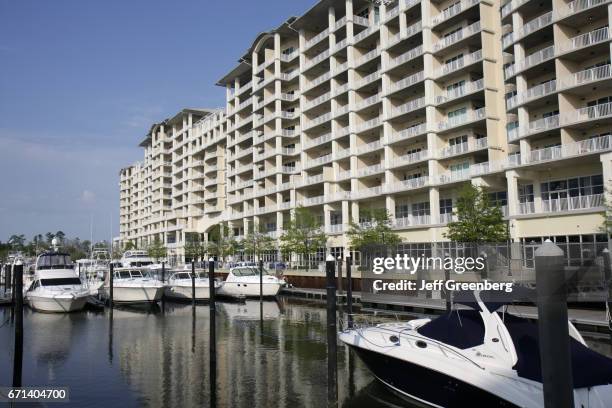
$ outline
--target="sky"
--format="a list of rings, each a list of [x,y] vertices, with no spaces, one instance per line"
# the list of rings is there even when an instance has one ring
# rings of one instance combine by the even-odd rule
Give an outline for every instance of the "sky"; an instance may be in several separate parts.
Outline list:
[[[129,0],[0,0],[0,173],[0,241],[6,241],[13,234],[24,234],[28,240],[39,233],[62,231],[69,237],[105,239],[118,235],[119,194],[118,173],[121,168],[144,157],[138,145],[152,124],[173,115],[184,107],[224,107],[225,90],[214,85],[218,79],[231,70],[259,33],[276,27],[292,15],[300,15],[314,4],[315,0]]]

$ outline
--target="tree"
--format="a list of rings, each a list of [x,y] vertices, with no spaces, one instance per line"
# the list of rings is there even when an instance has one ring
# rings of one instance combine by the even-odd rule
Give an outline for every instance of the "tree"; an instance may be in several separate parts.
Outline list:
[[[133,250],[137,249],[136,248],[135,244],[131,241],[127,241],[124,247],[125,252],[126,251]]]
[[[390,218],[388,211],[384,208],[376,209],[365,209],[361,211],[361,215],[370,221],[359,223],[351,222],[347,234],[351,247],[361,250],[368,245],[398,245],[401,241],[401,237],[392,230]]]
[[[17,235],[16,233],[9,238],[8,242],[13,250],[23,250],[25,243],[26,240],[25,235],[21,234]]]
[[[294,215],[286,226],[280,239],[280,248],[282,253],[287,254],[297,254],[307,259],[320,248],[325,247],[327,243],[327,237],[323,231],[321,223],[312,213],[309,209],[302,207],[298,207],[295,211]],[[311,266],[308,261],[308,268]]]
[[[606,187],[603,195],[604,199],[603,200],[604,212],[602,215],[603,218],[602,223],[599,229],[601,233],[606,235],[609,239],[612,235],[612,204],[608,198],[612,193],[608,187]]]
[[[214,226],[209,234],[209,239],[207,247],[207,253],[211,255],[217,256],[223,261],[227,256],[236,252],[239,246],[239,245],[227,225],[223,224],[218,224]]]
[[[251,226],[249,229],[248,233],[242,242],[245,252],[252,254],[254,260],[259,256],[261,256],[264,252],[271,251],[275,249],[275,240],[267,234],[264,230],[261,225],[257,227]]]
[[[50,232],[47,232],[45,235],[46,241],[49,246],[52,242],[53,237],[54,239],[54,234]]]
[[[185,257],[188,257],[195,261],[202,260],[206,259],[207,252],[208,250],[206,242],[202,240],[198,234],[187,234],[186,237],[186,241],[184,249],[185,253]]]
[[[503,218],[503,214],[498,203],[492,203],[487,192],[481,187],[477,187],[469,183],[460,191],[457,203],[457,209],[455,214],[458,220],[448,223],[448,232],[445,233],[445,237],[455,242],[472,243],[495,243],[508,241],[508,232],[506,223]]]
[[[148,256],[154,259],[158,262],[167,256],[167,250],[166,248],[160,240],[159,238],[156,238],[153,243],[147,248]]]
[[[64,232],[60,230],[55,233],[55,237],[57,237],[60,243],[63,244],[64,244],[65,237],[65,233]]]

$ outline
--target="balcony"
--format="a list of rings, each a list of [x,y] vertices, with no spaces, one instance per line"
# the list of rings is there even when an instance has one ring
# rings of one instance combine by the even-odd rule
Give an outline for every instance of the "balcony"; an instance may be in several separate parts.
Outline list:
[[[330,224],[325,230],[325,232],[328,234],[339,234],[343,233],[344,229],[344,225],[342,224]]]
[[[522,38],[542,28],[551,24],[553,20],[553,12],[551,11],[536,18],[531,20],[523,25],[523,26],[518,32],[517,41]]]
[[[555,146],[541,149],[533,150],[524,156],[521,163],[525,165],[566,158],[584,156],[584,155],[609,151],[611,148],[612,136],[602,136],[577,142],[567,143],[559,146]]]
[[[467,142],[461,143],[456,144],[445,147],[439,150],[439,156],[442,158],[446,158],[485,148],[487,147],[487,138],[479,138],[481,139],[476,139],[471,142]]]
[[[305,51],[309,49],[323,40],[323,39],[328,38],[329,34],[329,29],[325,29],[306,42],[304,48]]]
[[[425,97],[421,97],[410,101],[392,109],[390,117],[394,117],[412,112],[424,107],[425,105]]]
[[[321,62],[325,60],[330,57],[330,52],[329,50],[325,50],[313,58],[309,61],[305,63],[303,70],[304,71],[305,71],[315,66]]]
[[[482,50],[478,50],[470,54],[468,54],[461,58],[450,62],[445,64],[436,71],[436,75],[438,78],[449,74],[457,71],[472,64],[482,61]]]
[[[369,130],[375,127],[380,126],[382,122],[381,121],[379,117],[366,121],[361,123],[356,126],[356,132],[361,132]]]
[[[535,120],[529,122],[528,126],[519,128],[519,137],[522,137],[538,133],[549,130],[559,128],[559,115],[554,115]]]
[[[390,88],[390,93],[397,92],[408,87],[420,82],[424,80],[425,74],[424,76],[424,71],[421,71],[406,77],[392,85]]]
[[[312,148],[312,147],[320,145],[327,142],[331,141],[332,137],[332,133],[327,133],[325,134],[320,136],[313,140],[307,141],[305,144],[305,148]]]
[[[563,198],[542,200],[542,212],[559,212],[579,210],[605,207],[605,203],[603,194],[596,194],[592,195],[578,196]]]
[[[287,54],[281,54],[281,61],[285,62],[289,62],[291,61],[298,56],[299,52],[296,50],[292,52]]]
[[[365,27],[368,27],[370,23],[369,22],[368,18],[361,17],[356,15],[353,15],[352,19],[354,23]]]
[[[381,74],[380,71],[376,71],[372,73],[361,79],[357,81],[356,82],[355,86],[356,88],[360,88],[367,85],[372,82],[381,78]]]
[[[410,37],[422,31],[422,25],[421,20],[407,27],[406,31],[403,34],[401,31],[394,35],[390,36],[387,44],[387,48],[389,48],[400,42],[402,40]]]
[[[451,89],[447,89],[444,94],[436,97],[436,103],[439,104],[445,103],[476,92],[480,91],[484,89],[484,79],[478,79],[480,80],[465,83],[459,87]]]
[[[413,137],[427,133],[426,123],[421,123],[421,124],[414,126],[408,128],[401,131],[392,133],[390,140],[392,142],[396,142],[412,138]]]
[[[366,188],[351,192],[351,198],[354,199],[361,199],[368,198],[381,195],[383,192],[383,186],[374,186],[376,187]]]
[[[356,173],[356,177],[363,177],[378,174],[384,171],[384,166],[381,164],[374,164],[376,165],[372,165],[358,169],[355,173]]]
[[[394,228],[399,229],[408,227],[413,226],[423,225],[427,225],[431,223],[431,219],[430,215],[425,214],[421,215],[413,215],[411,214],[405,217],[395,218],[393,225]]]
[[[585,10],[609,3],[605,0],[575,0],[567,4],[566,7],[560,9],[558,13],[558,18],[561,19],[570,15],[579,13]]]
[[[338,30],[339,29],[345,25],[346,25],[347,19],[347,17],[346,16],[342,17],[342,18],[335,22],[334,26],[334,30]]]
[[[304,167],[305,169],[327,164],[331,162],[332,160],[332,154],[330,153],[316,158],[308,159],[305,164]]]
[[[517,64],[515,64],[515,68],[513,74],[517,74],[539,64],[554,58],[555,54],[555,45],[550,46],[542,49],[531,54]]]
[[[501,8],[501,17],[504,18],[506,17],[512,12],[522,5],[528,2],[530,0],[513,0],[504,4]]]
[[[598,81],[612,78],[612,71],[610,65],[605,65],[581,71],[565,77],[560,80],[560,87],[563,89],[571,88]]]
[[[452,17],[457,15],[463,11],[479,3],[480,0],[464,0],[460,2],[453,5],[437,15],[433,17],[432,21],[432,25],[437,25],[451,18]]]
[[[365,153],[367,153],[375,151],[383,147],[383,145],[382,141],[378,140],[357,147],[356,152],[357,155]]]
[[[375,104],[380,102],[381,98],[380,94],[376,94],[366,98],[356,104],[355,107],[356,110],[361,110],[369,107]]]
[[[392,161],[392,167],[396,167],[404,165],[407,165],[423,161],[429,159],[429,154],[428,150],[422,150],[417,152],[403,155],[399,156]]]
[[[609,118],[612,116],[612,103],[606,103],[577,109],[569,113],[563,113],[561,119],[562,125],[571,125],[600,119]]]
[[[581,49],[586,47],[604,42],[609,40],[609,27],[604,27],[599,29],[586,33],[574,37],[569,40],[564,42],[557,45],[557,54],[562,54],[570,52]]]
[[[347,38],[344,38],[344,39],[339,42],[338,42],[332,46],[332,53],[338,52],[339,51],[346,47],[348,44]]]
[[[378,31],[379,29],[379,24],[375,24],[371,26],[360,32],[353,37],[353,43],[357,43]]]
[[[390,59],[388,69],[394,68],[402,64],[412,60],[417,57],[423,55],[423,49],[422,45],[420,45],[394,58]]]
[[[450,129],[466,124],[474,122],[485,119],[486,115],[486,111],[484,107],[474,110],[467,111],[466,113],[452,117],[448,117],[446,122],[438,122],[438,130],[442,131]]]
[[[302,200],[302,205],[305,206],[309,206],[320,205],[324,203],[325,201],[325,195],[320,195],[322,196],[318,196],[306,198]]]
[[[377,57],[380,55],[381,51],[379,47],[376,48],[368,52],[359,58],[356,63],[356,66],[360,66]]]
[[[471,178],[471,173],[470,168],[466,168],[459,170],[452,170],[444,174],[439,175],[438,182],[441,184],[450,183],[467,180]]]
[[[331,120],[331,112],[328,112],[313,119],[309,121],[304,125],[304,129],[309,129],[316,126],[320,125]]]
[[[349,148],[345,148],[347,149],[339,150],[334,154],[334,160],[340,160],[350,156],[351,154],[351,149]]]
[[[319,174],[314,176],[303,177],[295,183],[295,187],[298,188],[306,186],[310,186],[324,182],[324,178],[323,174]]]
[[[507,109],[512,109],[518,106],[539,98],[555,93],[557,90],[557,84],[555,79],[546,82],[538,85],[528,89],[525,93],[520,93],[506,100]]]
[[[434,52],[437,52],[449,46],[457,43],[460,41],[478,33],[481,31],[481,27],[480,20],[476,22],[461,29],[461,30],[454,33],[445,37],[439,41],[434,44]]]

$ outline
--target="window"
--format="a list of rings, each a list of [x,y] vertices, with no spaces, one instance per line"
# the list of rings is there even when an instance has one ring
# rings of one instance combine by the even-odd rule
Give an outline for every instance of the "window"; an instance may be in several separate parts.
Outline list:
[[[439,203],[440,207],[440,214],[451,214],[453,210],[452,199],[448,198],[450,199],[440,199]]]
[[[295,47],[291,46],[283,50],[282,53],[284,55],[289,55],[293,53],[296,50]]]
[[[418,172],[419,173],[405,174],[403,176],[403,180],[410,180],[417,179],[422,177],[422,173]]]
[[[456,82],[447,86],[446,88],[447,92],[451,92],[457,89],[463,88],[465,85],[465,80],[461,80],[461,81]]]
[[[365,8],[356,14],[357,16],[362,17],[367,19],[369,16],[369,8]]]
[[[410,214],[410,209],[408,204],[397,204],[395,208],[395,217],[398,218],[407,218]]]
[[[459,172],[469,170],[470,166],[470,163],[468,162],[462,162],[464,163],[455,164],[451,165],[450,168],[451,172]]]
[[[555,116],[559,114],[559,112],[558,110],[554,110],[552,111],[546,112],[542,114],[542,117],[545,118]]]
[[[522,203],[530,202],[534,202],[534,194],[533,185],[529,184],[530,185],[520,185],[518,186],[519,194],[519,202]]]
[[[467,111],[466,107],[451,111],[448,114],[448,118],[450,119],[455,117],[459,117],[465,115]]]
[[[501,192],[497,192],[489,193],[489,199],[492,205],[496,205],[500,207],[506,206],[507,204],[507,192],[505,191],[499,191]]]
[[[454,137],[449,139],[449,145],[451,146],[467,143],[468,139],[468,136],[466,135],[461,135],[463,136]]]
[[[462,29],[462,27],[459,27],[444,34],[444,38],[450,37],[451,36],[456,33],[460,32]]]
[[[463,60],[463,53],[461,53],[453,57],[446,60],[445,63],[446,64],[450,64],[456,61]]]
[[[541,183],[541,196],[543,200],[550,200],[561,199],[569,197],[578,197],[594,195],[603,193],[603,175],[594,175],[592,176],[588,176],[556,181]]]
[[[443,13],[446,14],[448,13],[451,8],[458,7],[458,6],[460,3],[461,2],[457,2],[450,4],[450,5],[442,10]]]
[[[422,151],[422,148],[420,147],[411,147],[413,148],[408,148],[407,152],[406,150],[406,155],[410,155],[418,153]]]
[[[79,278],[75,277],[73,278],[60,278],[46,279],[42,279],[41,282],[42,286],[62,286],[81,285],[81,282]]]
[[[422,202],[420,203],[413,203],[412,206],[412,215],[415,216],[419,216],[430,215],[430,211],[429,202]]]

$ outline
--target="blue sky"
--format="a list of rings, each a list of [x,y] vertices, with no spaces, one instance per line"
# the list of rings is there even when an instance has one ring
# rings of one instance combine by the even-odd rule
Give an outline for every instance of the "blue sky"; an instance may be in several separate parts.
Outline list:
[[[113,236],[118,234],[118,171],[122,167],[143,157],[137,145],[152,123],[168,117],[183,107],[224,107],[224,90],[213,84],[233,67],[258,33],[275,27],[292,15],[299,15],[313,5],[315,0],[237,0],[233,1],[189,0],[97,0],[0,0],[0,170],[3,174],[0,191],[0,240],[4,241],[13,233],[24,233],[29,240],[34,234],[63,230],[69,237],[89,238],[92,219],[94,239],[109,239],[112,219]]]

